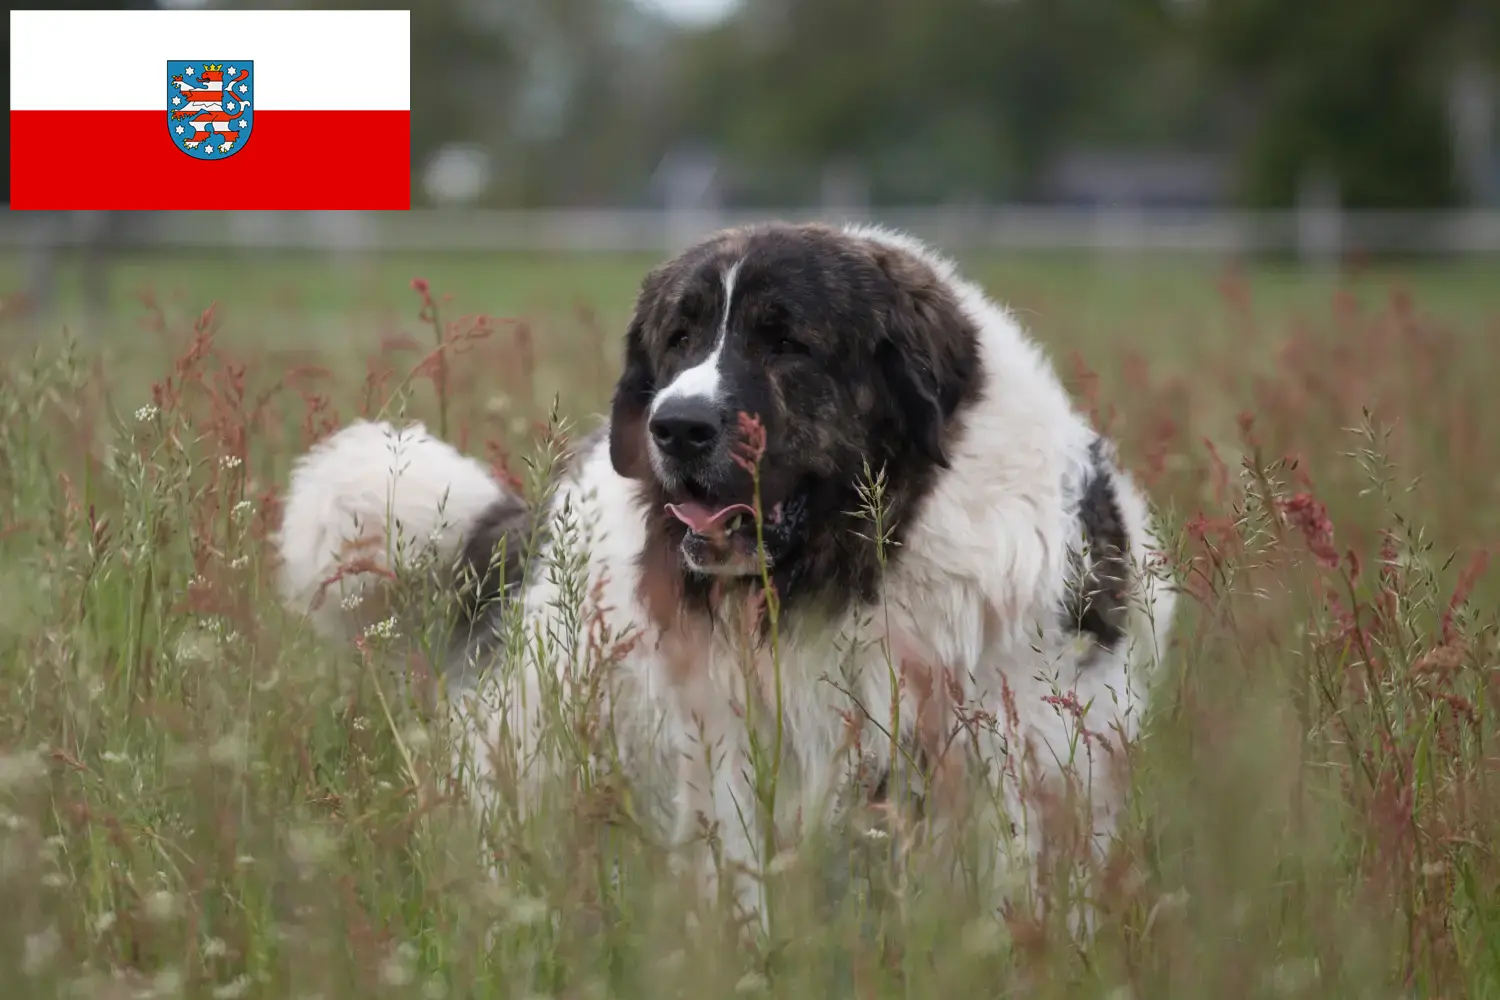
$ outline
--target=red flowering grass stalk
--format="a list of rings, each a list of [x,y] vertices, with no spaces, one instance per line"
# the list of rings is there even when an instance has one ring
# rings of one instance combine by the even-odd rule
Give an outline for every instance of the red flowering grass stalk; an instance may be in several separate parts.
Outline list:
[[[429,284],[425,278],[412,278],[411,287],[422,298],[418,319],[432,327],[435,344],[435,364],[433,370],[433,380],[439,403],[439,428],[441,437],[447,438],[448,412],[448,373],[447,360],[443,349],[445,340],[438,305],[431,293]]]

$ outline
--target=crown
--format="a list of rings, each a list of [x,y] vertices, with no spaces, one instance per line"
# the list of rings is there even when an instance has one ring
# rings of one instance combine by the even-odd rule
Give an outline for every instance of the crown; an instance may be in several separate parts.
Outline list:
[[[205,72],[222,71],[223,67],[223,64],[210,64],[205,67]]]

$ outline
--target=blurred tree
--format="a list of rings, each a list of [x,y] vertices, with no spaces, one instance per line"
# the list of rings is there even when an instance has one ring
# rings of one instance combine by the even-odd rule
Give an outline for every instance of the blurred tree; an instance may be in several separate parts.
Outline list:
[[[1184,19],[1194,25],[1220,80],[1249,104],[1251,123],[1241,152],[1242,196],[1253,206],[1290,206],[1309,171],[1325,171],[1337,181],[1343,205],[1349,208],[1419,208],[1451,205],[1458,197],[1447,111],[1447,69],[1466,9],[1463,0],[1205,0],[1185,7]]]
[[[1079,128],[1101,119],[1133,78],[1148,71],[1160,16],[1151,6],[1073,0],[923,0],[743,0],[732,19],[685,44],[682,123],[694,135],[723,146],[761,178],[776,178],[789,159],[807,173],[831,161],[857,161],[868,172],[876,199],[917,200],[1033,195],[1045,165]]]

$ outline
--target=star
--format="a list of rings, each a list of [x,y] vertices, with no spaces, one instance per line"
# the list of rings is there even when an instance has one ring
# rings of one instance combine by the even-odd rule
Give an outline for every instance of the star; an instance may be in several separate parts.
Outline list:
[[[230,101],[225,103],[225,110],[231,112],[236,109],[235,108],[234,102]]]
[[[189,66],[184,71],[185,75],[190,76],[194,75],[195,71],[193,67]]]
[[[242,118],[239,122],[239,127],[243,128],[247,127],[248,124],[246,120]]]
[[[242,83],[239,88],[240,93],[243,94],[248,92],[248,85]]]
[[[182,135],[185,131],[185,126],[178,125],[175,130],[177,134]]]
[[[180,104],[182,100],[180,96],[174,96],[172,99],[172,103],[175,105]]]
[[[228,75],[232,76],[235,75],[236,71],[235,67],[229,66],[226,71]]]
[[[203,149],[206,154],[211,154],[213,151],[212,143],[203,145]]]

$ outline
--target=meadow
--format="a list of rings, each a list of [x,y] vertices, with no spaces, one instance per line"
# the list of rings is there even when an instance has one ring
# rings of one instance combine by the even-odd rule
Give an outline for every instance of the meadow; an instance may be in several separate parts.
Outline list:
[[[896,839],[866,835],[778,865],[773,940],[752,949],[710,920],[696,937],[681,931],[689,896],[630,818],[629,796],[613,775],[582,764],[534,817],[490,817],[505,879],[491,880],[427,705],[376,665],[390,659],[429,674],[421,621],[401,621],[346,648],[330,647],[277,605],[269,540],[290,461],[318,437],[360,414],[419,419],[524,488],[536,489],[535,456],[603,410],[632,293],[650,258],[144,256],[119,261],[110,313],[85,321],[66,274],[63,316],[26,325],[8,298],[0,329],[0,997],[358,998],[955,997],[1500,997],[1500,654],[1491,553],[1500,532],[1500,266],[1494,261],[1368,265],[1336,274],[1224,261],[1027,256],[964,263],[1046,343],[1071,389],[1155,499],[1171,540],[1171,574],[1186,595],[1145,738],[1114,753],[1135,790],[1120,842],[1090,889],[1103,913],[1091,948],[1078,950],[1055,923],[999,918],[972,900],[926,891]],[[0,259],[0,292],[19,288],[20,261]]]

